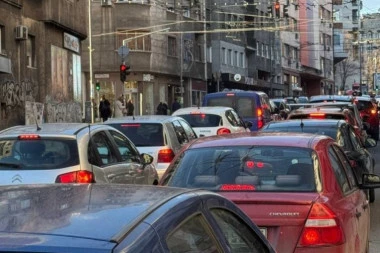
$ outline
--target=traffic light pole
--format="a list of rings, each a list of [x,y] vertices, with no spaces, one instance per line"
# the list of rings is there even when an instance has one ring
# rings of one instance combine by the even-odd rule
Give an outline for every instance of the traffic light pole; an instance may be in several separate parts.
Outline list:
[[[88,6],[89,14],[88,12],[89,21],[88,19],[89,25],[88,24],[89,33],[89,48],[89,73],[90,77],[89,82],[90,88],[91,108],[91,123],[94,123],[94,109],[93,100],[95,101],[94,93],[95,95],[94,89],[93,78],[92,59],[92,32],[91,19],[92,21],[91,14],[91,0],[88,0]]]

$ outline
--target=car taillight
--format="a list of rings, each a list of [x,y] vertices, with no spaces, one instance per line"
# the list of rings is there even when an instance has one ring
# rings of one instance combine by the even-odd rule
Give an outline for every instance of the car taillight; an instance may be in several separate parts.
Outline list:
[[[311,113],[309,114],[310,118],[325,118],[325,114],[323,113]]]
[[[18,138],[18,139],[23,140],[36,140],[40,139],[40,136],[36,134],[21,134],[23,135],[19,135]]]
[[[262,115],[263,117],[263,112],[262,108],[258,108],[257,110],[257,114],[258,118],[257,128],[260,129],[264,126],[264,121]]]
[[[173,159],[175,155],[172,149],[160,149],[158,153],[158,157],[157,162],[162,163],[170,163]]]
[[[327,207],[323,204],[317,203],[313,205],[313,206],[306,221],[299,243],[300,246],[307,246],[336,245],[344,243],[344,235],[341,227],[337,222],[335,214]]]
[[[255,186],[247,184],[223,184],[220,188],[221,191],[253,191],[255,190]]]
[[[94,183],[93,173],[89,171],[75,171],[71,172],[59,175],[56,180],[56,183]]]
[[[217,135],[226,134],[230,134],[231,133],[230,129],[226,128],[221,128],[217,130]]]
[[[377,114],[377,110],[375,109],[371,109],[371,112],[369,113],[373,114]]]

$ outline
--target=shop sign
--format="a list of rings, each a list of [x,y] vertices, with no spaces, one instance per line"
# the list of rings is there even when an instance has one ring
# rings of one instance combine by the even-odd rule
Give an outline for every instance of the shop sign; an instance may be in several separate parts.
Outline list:
[[[74,52],[79,53],[80,51],[80,45],[79,40],[78,38],[67,33],[64,33],[64,48],[74,51]]]

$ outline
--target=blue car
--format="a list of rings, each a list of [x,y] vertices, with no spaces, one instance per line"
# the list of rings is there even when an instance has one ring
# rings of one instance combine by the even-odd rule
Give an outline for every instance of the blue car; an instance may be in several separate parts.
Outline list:
[[[264,125],[272,120],[272,113],[273,113],[269,98],[267,94],[263,92],[259,91],[230,90],[229,90],[227,89],[220,92],[210,93],[205,95],[202,104],[204,106],[224,106],[233,108],[245,122],[249,122],[251,132],[252,131],[257,131],[261,129]]]
[[[217,194],[198,189],[185,189],[165,187],[110,184],[99,184],[61,184],[5,186],[0,186],[0,252],[57,252],[64,253],[68,252],[111,253],[123,252],[144,253],[151,252],[158,253],[171,252],[175,253],[192,252],[275,252],[258,227],[232,202]]]

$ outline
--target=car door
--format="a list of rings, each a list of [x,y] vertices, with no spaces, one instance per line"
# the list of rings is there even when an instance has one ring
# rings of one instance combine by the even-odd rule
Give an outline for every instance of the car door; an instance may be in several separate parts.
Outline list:
[[[364,192],[358,187],[356,178],[354,172],[347,157],[339,146],[333,144],[332,148],[334,152],[330,151],[330,158],[338,183],[341,187],[343,194],[343,199],[334,203],[338,211],[340,208],[341,222],[345,224],[346,229],[344,232],[346,236],[346,240],[352,240],[355,244],[355,252],[365,252],[366,247],[369,234],[369,223],[370,219],[369,212],[369,203]]]
[[[148,179],[151,172],[150,170],[144,171],[144,166],[141,159],[140,154],[128,138],[118,132],[109,129],[108,133],[112,143],[116,149],[116,153],[118,154],[119,161],[116,166],[112,166],[112,169],[106,169],[107,176],[111,183],[146,184],[148,183]]]

